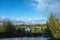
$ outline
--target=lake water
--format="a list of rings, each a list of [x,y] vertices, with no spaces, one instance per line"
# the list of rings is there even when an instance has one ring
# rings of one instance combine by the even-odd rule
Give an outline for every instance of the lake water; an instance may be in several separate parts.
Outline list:
[[[25,37],[21,38],[0,38],[0,40],[48,40],[50,38],[48,37],[49,38],[41,37]]]

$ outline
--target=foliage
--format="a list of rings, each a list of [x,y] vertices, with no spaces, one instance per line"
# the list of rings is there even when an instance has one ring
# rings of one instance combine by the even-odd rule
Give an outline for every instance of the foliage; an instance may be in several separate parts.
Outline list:
[[[14,32],[14,28],[15,29],[11,22],[9,21],[4,21],[2,25],[2,26],[4,30],[4,32],[10,32],[8,33]]]
[[[33,26],[29,29],[31,29],[31,33],[44,33],[44,32],[47,27],[45,26],[34,26],[33,28]]]
[[[4,21],[2,24],[1,26],[0,24],[0,32],[4,32],[3,33],[5,32],[10,33],[14,33],[18,34],[23,33],[24,35],[25,31],[25,27],[28,26],[30,27],[31,31],[31,33],[48,33],[46,34],[51,35],[55,38],[60,38],[60,20],[58,18],[57,19],[53,13],[52,13],[46,22],[46,24],[43,24],[39,25],[41,24],[29,25],[23,25],[25,24],[19,25],[12,25],[12,22],[8,21]],[[9,35],[9,34],[8,33],[8,35]]]
[[[51,34],[52,34],[54,38],[60,38],[60,22],[58,18],[57,19],[53,13],[52,13],[50,17],[49,18],[46,23],[48,29],[49,28],[51,32]]]
[[[0,25],[0,32],[3,32],[4,31],[2,25]]]

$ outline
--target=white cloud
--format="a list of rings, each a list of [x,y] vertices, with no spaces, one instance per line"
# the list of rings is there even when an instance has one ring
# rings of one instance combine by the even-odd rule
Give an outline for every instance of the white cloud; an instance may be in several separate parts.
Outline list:
[[[39,11],[45,11],[46,9],[46,8],[50,11],[52,11],[56,13],[60,13],[60,4],[59,0],[33,0],[30,5],[35,9]]]
[[[43,24],[47,21],[46,20],[45,18],[37,19],[30,19],[32,18],[25,20],[25,23],[28,24]]]
[[[21,21],[21,19],[19,18],[16,18],[12,20],[16,21]]]
[[[30,18],[31,19],[26,19],[29,21],[34,20]]]
[[[25,20],[20,18],[14,18],[16,19],[11,18],[7,18],[3,16],[0,17],[0,22],[2,23],[4,21],[9,19],[12,23],[16,25],[17,24],[41,24],[45,23],[45,19],[44,18],[38,19],[29,18]]]
[[[6,18],[7,17],[1,16],[0,19],[0,21],[4,21]]]
[[[1,16],[0,19],[5,19],[7,17]]]
[[[55,2],[57,3],[52,4],[49,6],[50,10],[56,13],[60,13],[60,3],[59,2]]]
[[[16,19],[11,19],[12,22],[17,24],[21,23],[25,23],[24,22],[21,18],[14,18]]]
[[[44,10],[47,5],[47,4],[42,3],[42,4],[39,3],[36,8],[38,10]]]
[[[44,8],[47,7],[48,4],[44,1],[46,0],[33,0],[31,4],[32,7],[39,11],[46,9]]]

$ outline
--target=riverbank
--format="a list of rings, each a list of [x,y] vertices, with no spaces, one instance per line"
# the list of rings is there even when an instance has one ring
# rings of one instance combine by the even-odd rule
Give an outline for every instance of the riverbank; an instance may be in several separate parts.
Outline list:
[[[10,38],[21,37],[42,37],[40,36],[49,37],[53,37],[51,35],[40,33],[0,33],[0,38]]]
[[[15,40],[24,39],[22,40],[27,39],[31,39],[31,40],[36,38],[36,40],[40,38],[40,39],[43,38],[44,39],[45,38],[49,38],[49,40],[60,40],[60,38],[57,39],[52,37],[50,34],[50,36],[46,34],[38,33],[20,33],[16,34],[12,33],[12,34],[3,33],[1,34],[0,32],[0,39],[2,40],[6,39],[7,40],[13,40],[17,39]]]

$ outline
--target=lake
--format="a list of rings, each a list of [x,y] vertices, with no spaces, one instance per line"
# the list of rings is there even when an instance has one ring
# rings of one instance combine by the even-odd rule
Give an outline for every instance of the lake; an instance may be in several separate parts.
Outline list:
[[[0,40],[48,40],[50,38],[48,37],[49,38],[41,37],[24,37],[20,38],[0,38]]]

